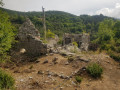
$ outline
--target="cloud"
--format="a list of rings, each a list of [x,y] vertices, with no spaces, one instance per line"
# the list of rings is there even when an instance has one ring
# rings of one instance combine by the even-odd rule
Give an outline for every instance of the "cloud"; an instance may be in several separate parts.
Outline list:
[[[3,0],[3,1],[5,4],[4,8],[11,9],[11,10],[24,11],[40,11],[43,9],[41,8],[43,5],[46,11],[49,10],[55,10],[68,12],[76,15],[86,14],[90,14],[88,13],[93,12],[93,14],[97,14],[95,12],[98,10],[102,9],[100,8],[108,7],[108,9],[113,7],[115,8],[119,8],[120,7],[119,2],[116,6],[116,7],[113,6],[119,1],[117,0]]]
[[[97,11],[96,14],[101,14],[112,17],[120,18],[120,3],[116,3],[116,5],[112,8],[104,8]]]

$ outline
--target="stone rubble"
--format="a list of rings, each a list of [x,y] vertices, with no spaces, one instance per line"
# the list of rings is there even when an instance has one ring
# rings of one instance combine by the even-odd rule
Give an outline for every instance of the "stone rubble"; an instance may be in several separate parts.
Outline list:
[[[48,63],[48,60],[46,60],[42,63],[44,64]]]

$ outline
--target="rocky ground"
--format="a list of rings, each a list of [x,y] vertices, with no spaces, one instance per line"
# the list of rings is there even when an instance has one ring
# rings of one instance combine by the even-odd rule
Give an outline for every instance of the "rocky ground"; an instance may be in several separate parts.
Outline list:
[[[104,53],[85,53],[77,54],[73,56],[71,55],[67,56],[63,56],[59,54],[52,54],[52,53],[45,56],[36,58],[36,61],[32,62],[13,64],[8,66],[4,66],[5,70],[9,71],[14,77],[16,81],[16,85],[17,90],[120,90],[120,64],[112,59],[107,55]],[[102,77],[99,79],[94,79],[89,76],[86,72],[85,66],[86,67],[89,63],[93,63],[91,62],[96,62],[100,64],[104,69],[104,71]],[[83,79],[81,83],[76,83],[75,78],[76,75],[79,75],[84,78]],[[69,57],[69,61],[68,59]]]

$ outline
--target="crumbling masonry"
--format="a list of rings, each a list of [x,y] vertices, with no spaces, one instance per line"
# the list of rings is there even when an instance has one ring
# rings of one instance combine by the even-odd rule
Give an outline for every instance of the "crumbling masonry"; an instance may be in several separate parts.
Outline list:
[[[71,34],[65,33],[63,37],[63,45],[72,44],[72,42],[76,42],[77,43],[79,48],[83,51],[88,51],[89,44],[90,40],[90,38],[89,34],[85,33],[81,34]]]
[[[18,43],[16,44],[16,48],[18,49],[15,49],[21,51],[19,50],[24,49],[26,53],[32,56],[39,56],[47,53],[50,52],[51,48],[50,49],[49,45],[42,43],[42,41],[40,39],[40,34],[38,30],[37,30],[30,20],[30,19],[27,18],[25,22],[23,24],[19,29],[17,37]],[[75,41],[76,42],[78,43],[78,47],[82,50],[83,50],[87,51],[88,49],[90,38],[89,34],[83,33],[85,34],[64,34],[63,43],[63,45],[66,45],[71,43]]]
[[[39,32],[28,18],[27,18],[25,22],[23,24],[19,29],[18,35],[17,38],[18,39],[17,48],[17,49],[21,50],[19,49],[25,49],[26,53],[31,55],[36,56],[44,54],[48,53],[47,52],[47,45],[43,43],[42,42],[40,39],[40,33]]]

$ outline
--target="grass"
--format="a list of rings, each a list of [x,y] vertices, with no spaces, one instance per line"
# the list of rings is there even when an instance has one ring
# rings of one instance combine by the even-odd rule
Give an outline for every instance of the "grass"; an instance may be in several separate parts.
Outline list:
[[[120,53],[119,53],[112,51],[108,51],[107,54],[116,61],[120,62]]]
[[[92,77],[97,78],[101,77],[102,73],[103,73],[103,69],[100,65],[96,63],[93,63],[87,66],[87,71]]]
[[[78,83],[81,83],[82,81],[82,77],[78,76],[75,77],[75,78]]]
[[[68,62],[70,62],[74,61],[75,58],[73,57],[68,57]]]
[[[9,74],[4,71],[0,69],[0,90],[3,90],[8,89],[6,90],[10,89],[8,90],[13,90],[15,82],[14,78]]]

